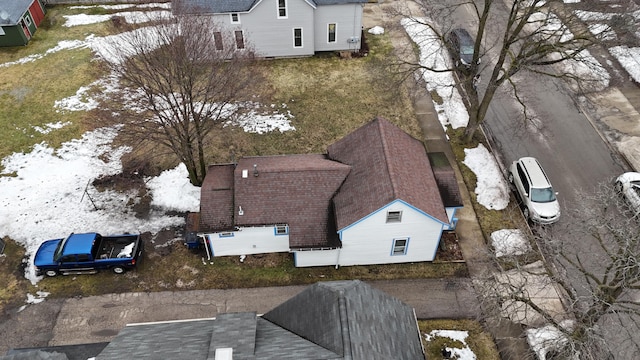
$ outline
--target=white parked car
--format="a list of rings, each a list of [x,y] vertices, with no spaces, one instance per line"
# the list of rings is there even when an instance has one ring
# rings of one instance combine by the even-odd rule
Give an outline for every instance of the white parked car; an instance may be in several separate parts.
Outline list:
[[[557,222],[560,216],[560,208],[556,197],[557,193],[554,191],[546,174],[537,160],[532,157],[524,157],[512,163],[509,169],[509,181],[512,185],[517,197],[521,203],[523,213],[526,219],[542,224],[549,224]]]
[[[640,214],[640,173],[636,172],[628,172],[621,175],[616,179],[615,184],[615,188],[618,192],[622,194],[636,215]]]

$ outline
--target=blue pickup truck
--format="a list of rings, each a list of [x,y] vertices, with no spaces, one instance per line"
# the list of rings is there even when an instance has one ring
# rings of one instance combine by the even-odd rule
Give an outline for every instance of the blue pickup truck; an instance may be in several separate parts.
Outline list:
[[[37,276],[46,275],[51,277],[61,274],[66,275],[70,274],[95,273],[99,270],[108,269],[117,274],[123,273],[128,269],[134,268],[141,256],[143,248],[143,243],[139,235],[130,234],[111,236],[103,236],[97,233],[87,233],[77,234],[73,233],[65,238],[49,240],[41,244],[36,253],[34,261]]]

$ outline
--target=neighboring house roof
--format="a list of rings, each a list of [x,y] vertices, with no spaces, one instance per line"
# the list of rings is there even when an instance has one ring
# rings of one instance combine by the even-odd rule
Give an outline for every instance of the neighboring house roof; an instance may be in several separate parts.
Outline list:
[[[89,347],[96,345],[104,348],[95,355],[96,360],[136,359],[213,360],[217,349],[232,349],[233,360],[333,360],[348,359],[353,360],[424,359],[419,331],[413,308],[397,299],[358,280],[317,282],[261,317],[252,312],[219,314],[216,318],[135,324],[127,325],[105,348],[103,344],[76,345]],[[40,349],[39,353],[51,355],[40,359],[64,360],[67,347],[49,347]],[[38,357],[0,357],[0,359],[33,359]],[[39,349],[30,349],[32,355]]]
[[[34,1],[35,0],[0,0],[0,25],[16,25],[20,20],[24,14],[29,8]]]
[[[350,172],[349,166],[329,160],[323,154],[305,154],[241,158],[238,162],[234,175],[235,195],[235,212],[242,206],[243,215],[235,216],[235,225],[243,226],[283,223],[289,224],[290,248],[319,247],[335,247],[339,244],[333,220],[330,216],[331,199]],[[248,173],[246,178],[242,177],[244,169]]]
[[[264,315],[265,319],[342,356],[341,358],[357,360],[380,359],[424,359],[420,336],[416,323],[415,313],[412,308],[399,300],[358,280],[349,281],[319,282]]]
[[[263,0],[178,0],[180,1],[173,0],[173,9],[175,13],[190,14],[202,13],[209,14],[232,13],[236,12],[240,13],[249,11]],[[369,0],[299,0],[306,2],[313,7],[329,5],[334,5],[358,3],[365,3]]]
[[[446,156],[446,154],[442,152],[435,152],[433,153],[429,153],[428,155],[443,202],[446,207],[462,207],[463,205],[460,189],[458,185],[454,170]]]
[[[448,223],[448,219],[429,160],[422,142],[414,138],[385,119],[378,117],[328,147],[328,158],[352,166],[352,171],[334,198],[337,226],[338,230],[343,229],[395,200],[400,199],[444,223]]]

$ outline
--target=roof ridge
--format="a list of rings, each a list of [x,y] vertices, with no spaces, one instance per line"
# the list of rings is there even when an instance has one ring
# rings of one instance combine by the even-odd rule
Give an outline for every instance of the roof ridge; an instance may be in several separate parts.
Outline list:
[[[385,119],[379,116],[374,120],[379,124],[377,124],[379,131],[380,136],[383,150],[383,154],[385,158],[384,163],[387,170],[387,175],[389,178],[392,189],[392,193],[394,197],[398,197],[398,185],[393,175],[394,171],[390,161],[388,160],[391,158],[389,152],[390,152],[389,147],[388,140],[386,136],[387,132],[383,123],[391,124]]]

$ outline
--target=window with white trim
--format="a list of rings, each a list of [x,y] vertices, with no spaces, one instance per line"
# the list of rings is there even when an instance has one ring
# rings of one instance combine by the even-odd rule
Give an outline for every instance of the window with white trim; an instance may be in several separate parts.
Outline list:
[[[408,240],[407,238],[400,238],[398,239],[394,239],[393,242],[392,256],[401,255],[406,255],[407,250]]]
[[[287,5],[286,0],[278,0],[278,18],[287,18]]]
[[[401,222],[402,215],[402,211],[388,211],[387,213],[387,217],[386,222],[388,223],[392,223]]]
[[[31,26],[32,22],[31,23],[31,18],[28,16],[24,16],[24,20],[27,26]]]
[[[236,45],[237,49],[244,49],[245,47],[243,32],[242,30],[238,30],[234,32],[235,36]]]
[[[230,15],[231,19],[231,23],[240,23],[239,14],[237,13],[231,13]]]
[[[335,23],[331,23],[329,24],[328,25],[328,41],[329,43],[333,43],[336,42],[336,29],[337,25]]]
[[[302,32],[302,28],[295,28],[293,29],[294,37],[294,46],[295,48],[299,48],[303,46]]]

